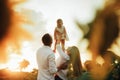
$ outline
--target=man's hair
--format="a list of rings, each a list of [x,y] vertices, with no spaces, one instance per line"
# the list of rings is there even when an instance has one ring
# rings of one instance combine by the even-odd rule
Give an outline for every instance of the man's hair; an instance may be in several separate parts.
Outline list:
[[[52,38],[50,34],[47,33],[43,35],[42,40],[43,44],[49,46],[52,44]]]

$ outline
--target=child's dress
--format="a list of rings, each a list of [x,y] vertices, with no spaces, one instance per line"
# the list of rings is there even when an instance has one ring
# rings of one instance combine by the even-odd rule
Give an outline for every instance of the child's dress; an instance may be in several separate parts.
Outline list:
[[[61,40],[65,39],[68,40],[68,37],[64,26],[60,27],[61,28],[57,27],[55,28],[56,32],[56,40]]]

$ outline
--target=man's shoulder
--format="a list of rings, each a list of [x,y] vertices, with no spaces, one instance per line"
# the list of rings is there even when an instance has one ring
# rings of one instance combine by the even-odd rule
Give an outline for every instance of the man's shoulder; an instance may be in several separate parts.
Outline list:
[[[46,52],[47,54],[51,54],[54,53],[52,49],[50,49],[52,48],[48,46],[44,46],[40,49]]]
[[[37,51],[39,51],[43,49],[43,46],[42,46],[38,48]]]

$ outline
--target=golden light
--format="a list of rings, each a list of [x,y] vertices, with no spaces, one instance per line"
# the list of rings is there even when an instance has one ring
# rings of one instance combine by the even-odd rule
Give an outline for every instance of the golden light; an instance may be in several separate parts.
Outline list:
[[[21,54],[15,53],[12,52],[16,52],[17,48],[16,49],[15,51],[10,45],[7,50],[9,53],[9,57],[7,63],[1,64],[0,65],[0,69],[7,69],[11,71],[21,71],[20,68],[20,64],[24,59],[28,61],[30,64],[28,64],[29,65],[25,68],[21,70],[27,72],[31,72],[33,70],[34,66],[35,65],[30,63],[33,62],[31,63],[35,63],[35,59],[31,57],[33,57],[32,53],[33,55],[32,49],[31,51],[31,46],[29,42],[30,41],[23,41],[21,45],[20,44],[21,48],[19,49],[20,53]]]
[[[2,68],[3,68],[7,69],[11,71],[15,71],[20,72],[20,71],[27,72],[31,72],[33,69],[33,65],[31,68],[30,66],[32,65],[30,65],[28,60],[25,59],[20,55],[14,54],[14,53],[10,55],[10,58],[8,62],[9,63],[3,64]],[[22,68],[21,65],[23,66],[25,65],[20,63],[24,61],[25,60],[29,63],[27,63],[28,66]]]
[[[8,69],[12,71],[19,71],[19,62],[22,60],[20,56],[16,54],[11,54],[10,57],[11,58],[7,64]]]
[[[36,67],[35,62],[36,62],[35,59],[36,61],[35,57],[36,59],[34,52],[33,47],[32,49],[32,45],[29,41],[25,41],[22,43],[21,54],[22,52],[21,56],[22,55],[21,57],[24,59],[28,60],[30,64],[28,66],[25,70],[24,68],[24,71],[28,71],[28,72],[32,71],[32,69]]]
[[[24,24],[25,24],[24,21],[24,20],[21,14],[18,12],[14,10],[15,6],[19,4],[18,3],[24,2],[24,0],[6,0],[8,1],[3,1],[2,0],[3,4],[8,4],[9,9],[8,7],[5,11],[7,10],[9,12],[6,14],[9,14],[10,18],[9,24],[6,26],[6,31],[7,29],[6,35],[4,35],[2,41],[0,43],[0,55],[1,53],[0,59],[0,63],[4,64],[6,64],[9,60],[11,56],[11,54],[20,54],[21,45],[22,41],[26,40],[30,40],[30,36],[31,37],[33,36],[26,30],[21,27],[23,23]],[[12,52],[10,52],[9,53],[8,48],[11,47]],[[4,20],[6,21],[9,19],[7,18]],[[7,22],[3,22],[3,24],[5,23]],[[12,62],[14,62],[13,60]],[[1,64],[0,65],[1,67]]]
[[[45,9],[41,7],[36,3],[37,4],[32,4],[26,8],[24,7],[25,5],[24,0],[17,0],[19,1],[15,0],[16,2],[16,3],[23,2],[24,2],[23,4],[18,5],[14,6],[14,10],[15,12],[13,17],[12,18],[12,27],[11,27],[9,32],[10,32],[6,39],[5,38],[3,46],[0,45],[0,51],[2,51],[1,53],[5,53],[6,50],[5,47],[10,45],[12,48],[16,48],[11,50],[14,50],[12,51],[7,52],[6,51],[6,55],[5,54],[1,54],[2,57],[0,57],[0,60],[4,55],[7,56],[9,55],[8,63],[1,65],[0,64],[0,68],[6,68],[12,71],[20,71],[19,66],[20,68],[19,63],[24,59],[28,60],[30,63],[26,69],[23,70],[26,71],[32,71],[33,68],[36,67],[36,63],[35,59],[36,57],[34,53],[35,53],[35,49],[33,49],[34,46],[37,50],[39,43],[35,42],[37,43],[37,47],[30,42],[31,38],[34,38],[32,37],[40,35],[45,32],[45,29],[46,30],[52,34],[54,34],[50,32],[53,32],[54,28],[54,27],[56,24],[55,22],[58,17],[59,17],[63,18],[64,22],[65,25],[68,32],[68,37],[69,35],[70,40],[66,42],[66,49],[68,46],[77,45],[81,49],[80,52],[81,60],[83,64],[86,60],[91,60],[91,56],[90,52],[84,52],[88,43],[84,42],[81,42],[80,45],[78,45],[79,38],[80,40],[82,35],[83,36],[82,32],[78,29],[75,29],[78,27],[72,27],[75,26],[73,22],[70,17],[71,15],[66,14],[68,13],[63,13],[66,11],[60,12],[62,13],[58,12],[55,16],[50,9],[50,14],[48,9],[48,11],[45,11]],[[35,12],[37,11],[37,10],[42,12],[42,10],[44,10],[43,12],[47,19],[46,23],[47,27],[42,25],[41,27],[41,24],[43,24],[42,21],[43,17],[42,19],[41,14]],[[120,50],[118,47],[119,46],[113,46],[114,50],[119,54]],[[101,64],[103,63],[103,59],[100,57],[98,57],[97,60],[97,62]],[[60,6],[57,8],[61,7],[65,7],[63,6]],[[35,28],[37,24],[38,24],[37,28]],[[26,2],[27,3],[31,2],[30,1]],[[21,22],[23,22],[22,26],[21,23]],[[55,55],[58,57],[58,54]],[[24,25],[24,24],[28,24],[28,25]],[[12,1],[14,2],[14,0],[11,0]],[[33,24],[34,22],[36,25]],[[36,35],[33,34],[36,33]],[[3,51],[3,49],[5,49],[5,50]],[[37,6],[32,6],[35,5]],[[53,16],[50,15],[52,14]],[[32,23],[32,26],[29,25],[31,25]],[[73,36],[76,35],[78,36]],[[38,39],[41,37],[37,38]],[[60,11],[62,11],[61,9]],[[86,11],[88,11],[87,9]],[[81,16],[83,16],[82,14]],[[44,32],[42,32],[43,30]],[[18,52],[19,50],[19,54]],[[34,3],[34,0],[33,1]],[[85,14],[84,15],[85,17]],[[59,15],[61,16],[58,16]],[[41,17],[38,17],[39,16]],[[81,35],[78,35],[79,34]],[[120,42],[119,43],[120,45]],[[81,51],[82,50],[84,51]]]
[[[104,63],[104,59],[100,56],[98,56],[96,60],[97,63],[101,65]]]

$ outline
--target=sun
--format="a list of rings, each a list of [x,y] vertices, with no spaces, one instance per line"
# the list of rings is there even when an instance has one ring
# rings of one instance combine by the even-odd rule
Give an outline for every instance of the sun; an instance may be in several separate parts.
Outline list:
[[[19,68],[19,63],[22,59],[20,56],[14,53],[10,55],[10,58],[7,64],[6,63],[6,68],[11,71],[20,71]]]
[[[6,68],[11,71],[16,72],[14,71],[21,72],[21,71],[24,72],[28,72],[32,71],[32,68],[30,68],[27,66],[31,63],[27,60],[22,58],[22,56],[15,54],[11,54],[10,57],[9,61],[7,61],[9,62],[5,64],[5,68]]]
[[[35,64],[36,60],[35,62],[36,58],[34,52],[32,49],[32,46],[29,41],[23,41],[21,44],[21,48],[19,50],[21,54],[15,53],[15,51],[9,50],[9,56],[7,57],[9,57],[7,62],[5,63],[0,64],[0,69],[5,69],[15,72],[13,71],[22,72],[20,71],[25,72],[30,72],[35,68],[37,68],[37,65]]]

